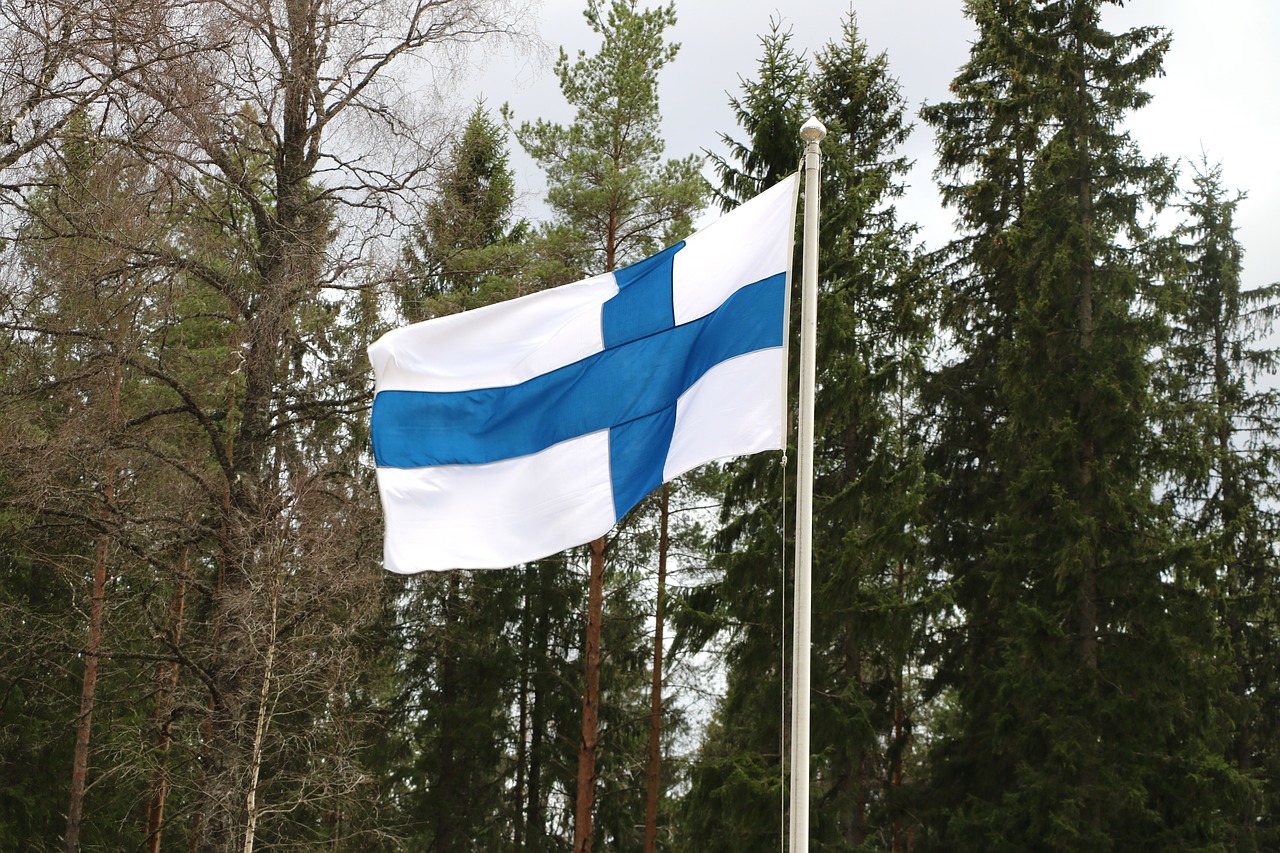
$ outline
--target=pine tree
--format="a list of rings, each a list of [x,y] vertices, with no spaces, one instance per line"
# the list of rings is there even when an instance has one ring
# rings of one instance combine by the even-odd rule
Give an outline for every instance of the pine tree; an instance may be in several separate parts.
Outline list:
[[[935,750],[937,801],[925,821],[937,849],[1178,849],[1212,845],[1223,840],[1222,806],[1234,781],[1215,757],[1219,727],[1203,700],[1216,674],[1207,664],[1209,626],[1181,579],[1169,526],[1154,496],[1162,475],[1154,451],[1151,359],[1167,330],[1139,250],[1151,246],[1139,212],[1168,198],[1172,175],[1164,161],[1145,161],[1122,129],[1123,116],[1149,100],[1141,85],[1159,71],[1169,36],[1150,26],[1114,35],[1101,28],[1102,1],[983,1],[967,6],[980,28],[969,62],[956,79],[957,101],[925,111],[938,130],[944,174],[967,181],[945,190],[971,231],[957,255],[967,267],[950,295],[960,368],[942,377],[948,417],[946,508],[959,516],[938,539],[963,624],[951,635],[939,682],[953,689],[954,718]]]
[[[612,3],[590,2],[584,15],[601,40],[599,52],[590,56],[581,51],[573,63],[562,50],[555,67],[563,95],[576,110],[574,124],[564,126],[542,120],[521,125],[517,134],[526,151],[545,169],[554,224],[569,230],[588,248],[585,271],[609,271],[648,255],[688,233],[693,215],[700,209],[705,191],[697,156],[664,160],[659,125],[657,76],[676,56],[680,45],[664,43],[663,32],[675,23],[674,6],[644,11],[630,0]]]
[[[163,217],[141,217],[154,186],[155,172],[129,152],[94,139],[92,122],[84,114],[71,121],[37,176],[39,188],[31,193],[16,237],[23,264],[11,268],[11,311],[4,317],[14,358],[5,374],[3,451],[9,476],[6,504],[16,510],[8,538],[15,573],[5,576],[7,639],[20,654],[2,675],[13,690],[44,698],[40,705],[72,735],[73,749],[57,770],[59,794],[46,790],[40,798],[57,797],[66,820],[55,829],[24,818],[31,835],[12,838],[15,848],[61,836],[63,849],[135,843],[137,828],[125,818],[132,803],[146,795],[151,701],[137,702],[127,691],[135,682],[150,682],[150,667],[131,658],[156,650],[146,638],[149,612],[137,589],[163,590],[171,579],[136,555],[171,548],[177,531],[159,512],[155,491],[157,467],[138,451],[126,424],[147,407],[144,381],[132,364],[154,319],[155,286],[128,251],[111,245],[165,230]],[[19,801],[30,783],[49,784],[40,772],[17,765],[10,774]],[[60,738],[36,737],[29,749],[61,751]],[[128,514],[138,510],[156,519],[146,529],[128,523]],[[49,673],[44,684],[29,682],[35,672]],[[61,586],[71,595],[51,594]]]
[[[520,606],[520,585],[494,573],[472,574],[454,572],[417,578],[411,600],[404,604],[399,633],[405,648],[403,692],[396,713],[409,734],[413,758],[407,781],[408,814],[418,827],[415,843],[426,849],[445,851],[488,850],[510,845],[509,828],[518,820],[519,808],[507,795],[510,759],[516,738],[508,711],[515,699],[514,678],[519,661],[503,627]]]
[[[570,242],[590,273],[606,272],[650,254],[686,235],[706,193],[696,157],[664,160],[659,125],[657,75],[678,53],[678,45],[665,43],[662,33],[675,23],[674,6],[643,11],[635,0],[615,0],[610,5],[590,0],[585,18],[602,43],[594,56],[581,52],[573,63],[562,50],[555,69],[565,98],[576,110],[574,124],[563,126],[541,120],[520,125],[517,135],[525,149],[546,170],[553,233]],[[646,656],[640,652],[645,613],[635,598],[636,572],[643,561],[628,561],[626,538],[616,536],[590,543],[582,733],[576,787],[574,850],[588,853],[597,839],[611,838],[616,845],[639,846],[635,817],[643,813],[645,729],[627,723],[647,718],[625,707],[640,700]],[[609,585],[609,615],[604,612],[605,585]],[[598,752],[601,739],[608,736],[609,752]],[[605,579],[606,548],[612,572]],[[592,822],[598,801],[599,820]]]

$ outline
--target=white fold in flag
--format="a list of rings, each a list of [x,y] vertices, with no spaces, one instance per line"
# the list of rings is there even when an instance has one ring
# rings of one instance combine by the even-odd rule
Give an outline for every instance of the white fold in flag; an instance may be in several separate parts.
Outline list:
[[[678,244],[635,265],[573,284],[391,331],[368,348],[377,381],[371,435],[386,523],[385,568],[402,573],[459,568],[499,568],[537,559],[602,536],[653,488],[710,460],[780,448],[783,440],[787,282],[795,215],[796,176],[791,177]]]

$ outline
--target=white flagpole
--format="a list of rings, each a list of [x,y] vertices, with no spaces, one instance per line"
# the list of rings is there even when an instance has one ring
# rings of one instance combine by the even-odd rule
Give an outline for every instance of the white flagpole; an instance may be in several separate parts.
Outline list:
[[[811,589],[813,481],[814,405],[816,377],[817,274],[819,193],[821,163],[819,145],[827,130],[816,118],[810,118],[799,131],[804,143],[805,203],[803,249],[798,448],[794,641],[792,721],[790,841],[790,853],[807,853],[809,846],[809,813]]]

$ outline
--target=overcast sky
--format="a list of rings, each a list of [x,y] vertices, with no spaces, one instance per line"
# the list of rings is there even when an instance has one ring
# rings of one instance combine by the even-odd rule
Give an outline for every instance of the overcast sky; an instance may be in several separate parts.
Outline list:
[[[1225,186],[1249,193],[1238,213],[1238,235],[1245,248],[1245,287],[1280,281],[1280,49],[1280,0],[1131,0],[1122,8],[1109,7],[1105,21],[1114,30],[1148,23],[1167,27],[1175,37],[1164,77],[1149,83],[1153,103],[1131,117],[1130,128],[1145,154],[1199,160],[1201,151],[1223,164]],[[739,135],[726,98],[740,92],[739,75],[753,78],[760,50],[759,35],[768,31],[770,17],[779,17],[794,31],[792,46],[809,54],[837,36],[850,0],[811,0],[783,5],[774,0],[676,0],[677,24],[668,37],[682,45],[678,58],[660,77],[663,127],[670,157],[719,149],[718,134]],[[913,114],[922,103],[945,101],[953,74],[966,59],[974,28],[962,13],[961,0],[859,0],[853,4],[862,36],[874,52],[885,51]],[[565,122],[572,120],[551,68],[555,49],[594,51],[599,41],[584,21],[581,0],[542,0],[535,29],[550,50],[544,55],[491,54],[465,86],[494,108],[509,102],[520,121],[544,118]],[[918,121],[904,153],[916,162],[907,196],[899,206],[902,220],[920,223],[928,247],[937,248],[951,237],[952,213],[940,206],[933,185],[933,140],[931,130]],[[512,151],[518,184],[526,188],[529,210],[536,211],[543,184],[531,161]]]

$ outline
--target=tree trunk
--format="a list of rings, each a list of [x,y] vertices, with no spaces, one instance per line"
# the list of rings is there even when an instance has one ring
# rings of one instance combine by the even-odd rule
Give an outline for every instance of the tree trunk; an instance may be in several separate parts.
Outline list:
[[[531,667],[532,696],[529,717],[529,765],[527,781],[525,839],[526,850],[542,851],[546,825],[542,779],[544,737],[547,730],[547,675],[545,661],[540,665]],[[538,572],[538,593],[533,599],[536,618],[531,647],[541,654],[550,646],[551,621],[547,611],[548,605],[544,592],[547,583],[545,573]]]
[[[454,643],[460,606],[458,572],[450,572],[445,581],[441,632],[445,640],[439,651],[439,702],[442,710],[437,741],[438,776],[428,783],[440,791],[453,792],[457,784],[455,714],[458,708],[458,660]],[[438,808],[434,818],[434,849],[441,851],[452,851],[454,847],[455,828],[462,817],[451,808]],[[452,799],[456,807],[466,807],[457,799]]]
[[[271,609],[264,665],[259,694],[254,737],[251,750],[249,783],[246,798],[246,822],[243,853],[253,853],[258,815],[257,792],[262,759],[263,745],[269,720],[270,694],[274,672],[274,663],[277,645],[279,580],[272,576]]]
[[[88,630],[84,654],[85,658],[81,699],[77,724],[72,773],[64,843],[65,853],[78,853],[87,777],[92,716],[96,698],[96,685],[103,624],[106,579],[110,537],[104,530],[99,536],[96,543]],[[104,499],[100,514],[104,522],[110,518],[115,497],[114,488],[115,473],[112,467],[110,446],[115,440],[114,431],[118,428],[122,374],[121,363],[117,360],[113,368],[109,407],[109,424],[112,434],[109,438],[103,477]]]
[[[660,500],[660,519],[657,586],[655,613],[655,626],[647,780],[647,786],[644,853],[656,853],[656,843],[660,781],[663,649],[663,629],[666,576],[669,545],[668,531],[669,525],[669,487],[665,484],[661,487]]]
[[[846,836],[854,847],[861,847],[866,838],[868,798],[867,747],[859,746],[857,750],[857,764],[854,776],[853,794],[855,806],[851,836]],[[865,691],[866,687],[861,679],[862,659],[860,646],[852,650],[854,665],[853,679],[859,691]]]
[[[1076,92],[1081,113],[1075,129],[1077,152],[1082,170],[1078,190],[1080,222],[1086,243],[1081,252],[1079,303],[1079,350],[1085,360],[1093,347],[1094,331],[1094,248],[1092,244],[1092,180],[1083,167],[1089,160],[1085,113],[1089,98],[1083,43],[1078,36],[1076,40],[1077,59],[1080,66]],[[1086,685],[1091,697],[1095,697],[1098,664],[1098,635],[1097,542],[1088,542],[1083,550],[1081,586],[1079,592],[1079,621],[1081,662],[1086,671]],[[1090,747],[1091,754],[1083,757],[1080,785],[1086,800],[1085,819],[1095,835],[1100,834],[1102,826],[1101,803],[1095,790],[1097,779],[1097,765],[1101,758],[1097,744]],[[1080,513],[1087,518],[1092,516],[1091,488],[1097,450],[1092,435],[1086,431],[1079,452]],[[1077,412],[1078,424],[1088,424],[1094,399],[1094,390],[1091,384],[1081,390]]]
[[[221,648],[224,638],[224,621],[221,603],[228,580],[232,558],[231,544],[232,492],[230,479],[224,481],[221,497],[219,528],[219,543],[213,599],[214,604],[212,631],[214,649]],[[231,337],[231,355],[225,367],[225,409],[227,413],[224,428],[223,452],[227,460],[234,459],[236,433],[238,428],[236,419],[237,377],[243,368],[243,363],[238,356],[244,343],[240,331],[244,318],[233,314],[233,329]],[[212,753],[214,733],[214,716],[218,710],[217,695],[210,690],[206,706],[206,713],[201,725],[200,760],[197,772],[197,790],[206,791],[216,757]],[[201,797],[192,808],[189,853],[198,853],[205,848],[207,798]]]
[[[173,699],[179,677],[179,666],[176,661],[162,665],[159,681],[158,697],[154,717],[158,730],[158,757],[152,783],[152,798],[148,808],[145,840],[147,853],[159,853],[163,826],[163,819],[168,780],[168,754],[170,749]],[[184,552],[181,576],[176,583],[170,606],[170,632],[174,646],[181,645],[188,564],[187,556]]]
[[[529,757],[529,696],[531,676],[531,654],[532,612],[531,590],[533,581],[532,574],[537,568],[533,565],[527,565],[524,570],[523,585],[524,589],[520,636],[520,679],[518,689],[518,717],[515,766],[516,778],[513,794],[514,801],[513,820],[513,851],[521,851],[524,847],[524,819],[526,796],[526,770]]]
[[[574,853],[591,853],[592,845],[596,750],[598,739],[599,693],[603,607],[604,554],[605,542],[603,537],[590,542],[591,564],[589,582],[588,607],[585,647],[585,683],[583,700],[582,730],[579,752],[574,831]]]
[[[95,551],[94,571],[88,632],[84,655],[85,659],[82,683],[82,692],[76,733],[70,794],[64,843],[65,853],[78,853],[80,846],[80,833],[87,776],[92,714],[95,702],[98,662],[101,642],[109,537],[104,533],[99,536]],[[106,498],[108,506],[113,499],[113,489],[107,485]]]

